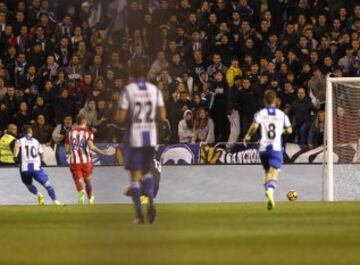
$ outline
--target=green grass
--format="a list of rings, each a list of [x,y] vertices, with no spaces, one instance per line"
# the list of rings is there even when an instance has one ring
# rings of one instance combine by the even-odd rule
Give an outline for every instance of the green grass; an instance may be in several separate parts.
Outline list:
[[[54,264],[99,265],[122,264],[150,265],[155,264],[169,265],[192,264],[196,265],[209,264],[278,264],[327,264],[360,264],[360,203],[278,203],[274,212],[268,212],[263,204],[220,204],[158,205],[159,217],[155,225],[131,225],[133,214],[131,205],[101,205],[90,207],[67,206],[63,207],[32,207],[28,206],[0,207],[0,265]]]

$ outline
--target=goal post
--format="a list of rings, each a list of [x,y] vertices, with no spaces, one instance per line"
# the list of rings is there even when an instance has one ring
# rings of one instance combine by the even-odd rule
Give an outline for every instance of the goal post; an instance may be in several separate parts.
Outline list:
[[[354,173],[354,166],[345,167],[356,163],[355,154],[358,150],[359,135],[360,99],[360,77],[343,77],[339,78],[328,75],[326,78],[326,91],[325,114],[324,152],[324,162],[325,166],[324,175],[324,191],[323,195],[325,201],[333,201],[337,199],[335,188],[336,182],[340,183],[346,181],[346,176]],[[360,181],[360,171],[358,175],[350,181]],[[337,172],[338,167],[343,172]],[[335,160],[335,155],[337,159]]]

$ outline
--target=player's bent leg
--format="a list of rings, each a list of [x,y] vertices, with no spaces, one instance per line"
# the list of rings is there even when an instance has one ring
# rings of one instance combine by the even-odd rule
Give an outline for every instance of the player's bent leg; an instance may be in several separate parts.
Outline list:
[[[45,172],[41,170],[42,171],[39,171],[35,172],[34,176],[35,180],[39,182],[47,191],[50,197],[53,201],[56,201],[57,199],[57,197],[54,189],[50,183],[48,177]]]
[[[29,191],[35,195],[38,195],[38,191],[36,187],[36,186],[33,185],[32,176],[30,174],[22,173],[21,174],[21,178],[23,183],[27,188]]]
[[[33,178],[32,174],[23,172],[22,174],[21,172],[21,177],[22,181],[29,191],[33,194],[37,196],[38,203],[39,205],[43,205],[45,204],[44,200],[44,196],[40,193],[36,187],[32,182],[33,182],[32,178]]]
[[[132,170],[131,173],[131,195],[133,200],[135,211],[135,218],[134,223],[136,224],[140,224],[144,222],[144,218],[142,213],[141,204],[140,198],[142,194],[141,180],[142,176],[142,171],[138,170]]]

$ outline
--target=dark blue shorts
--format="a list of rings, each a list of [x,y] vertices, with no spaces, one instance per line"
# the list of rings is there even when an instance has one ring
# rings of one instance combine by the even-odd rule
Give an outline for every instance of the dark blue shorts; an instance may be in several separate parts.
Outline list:
[[[265,170],[269,170],[270,168],[271,167],[276,169],[280,169],[282,167],[283,163],[283,153],[282,151],[278,151],[268,150],[269,151],[264,151],[259,153],[261,162],[262,162],[263,167]]]
[[[152,168],[153,166],[153,160],[155,151],[154,147],[144,147],[140,148],[124,147],[124,159],[126,169],[131,170],[148,170]]]
[[[46,173],[42,170],[38,170],[40,171],[30,171],[20,172],[21,174],[21,178],[23,183],[28,186],[29,185],[31,185],[34,178],[37,182],[38,182],[43,185],[48,181],[48,177]]]

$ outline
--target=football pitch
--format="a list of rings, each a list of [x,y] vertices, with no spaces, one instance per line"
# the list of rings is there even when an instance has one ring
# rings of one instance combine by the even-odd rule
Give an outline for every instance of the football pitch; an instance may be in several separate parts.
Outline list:
[[[100,265],[119,264],[149,265],[156,264],[169,265],[192,264],[196,265],[209,264],[318,264],[359,264],[360,256],[360,202],[316,203],[295,203],[279,203],[274,211],[268,212],[263,203],[219,204],[192,204],[158,205],[158,219],[154,225],[132,225],[133,209],[128,205],[67,206],[63,207],[47,206],[8,206],[0,207],[0,264],[5,265],[53,264]]]

